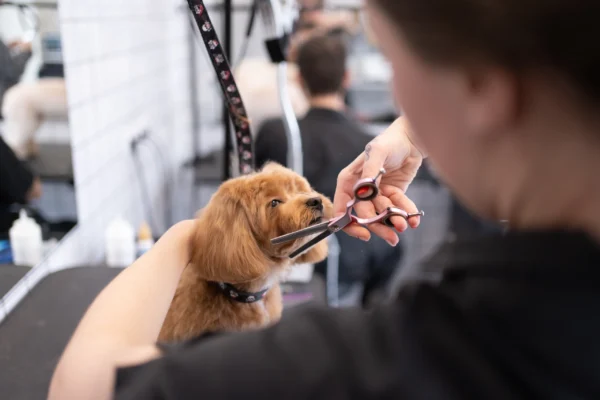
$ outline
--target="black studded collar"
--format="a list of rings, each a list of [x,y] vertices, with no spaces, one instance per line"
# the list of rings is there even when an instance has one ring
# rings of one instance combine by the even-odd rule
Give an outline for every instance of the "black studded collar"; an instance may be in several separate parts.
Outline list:
[[[267,288],[261,291],[257,292],[246,292],[239,290],[231,284],[222,282],[215,282],[216,285],[224,295],[238,302],[243,303],[249,304],[257,302],[263,299],[266,294],[270,288]]]

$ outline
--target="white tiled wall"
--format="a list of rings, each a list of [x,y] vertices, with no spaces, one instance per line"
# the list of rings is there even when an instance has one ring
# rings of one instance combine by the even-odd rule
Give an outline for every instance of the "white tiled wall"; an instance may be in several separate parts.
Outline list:
[[[188,10],[183,0],[59,0],[59,9],[68,91],[69,113],[78,213],[78,225],[46,260],[35,268],[0,301],[0,322],[34,285],[49,273],[64,268],[97,264],[103,261],[103,235],[108,223],[119,214],[138,227],[144,217],[139,185],[130,148],[131,139],[145,130],[156,143],[169,167],[166,178],[158,162],[159,156],[148,143],[139,149],[145,162],[144,173],[159,232],[165,230],[164,211],[164,192],[166,183],[182,163],[192,156],[192,112],[190,98],[190,66]],[[212,70],[206,70],[205,75],[212,74]]]
[[[80,230],[79,235],[83,237],[86,256],[81,262],[99,261],[103,251],[103,233],[110,220],[118,215],[127,217],[136,227],[144,217],[139,183],[130,148],[131,140],[145,130],[160,147],[161,154],[169,163],[169,176],[191,155],[191,113],[189,79],[189,35],[185,3],[168,0],[105,0],[101,2],[89,0],[60,0],[60,10],[66,74],[67,78],[74,166]],[[142,158],[146,161],[144,175],[157,220],[155,229],[164,230],[168,222],[158,219],[162,214],[165,177],[156,161],[159,157],[149,143],[140,148]]]

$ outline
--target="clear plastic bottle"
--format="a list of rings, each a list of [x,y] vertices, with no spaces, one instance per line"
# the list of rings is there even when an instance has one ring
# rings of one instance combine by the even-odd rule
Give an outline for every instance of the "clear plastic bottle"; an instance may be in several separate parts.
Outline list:
[[[140,227],[138,231],[137,246],[137,257],[139,257],[151,249],[155,242],[154,241],[151,229],[149,225],[145,222],[143,222]]]
[[[27,266],[33,267],[42,261],[43,254],[43,245],[41,227],[33,218],[28,217],[25,209],[20,209],[19,218],[15,220],[9,231],[9,239],[11,246],[13,261],[14,265]]]

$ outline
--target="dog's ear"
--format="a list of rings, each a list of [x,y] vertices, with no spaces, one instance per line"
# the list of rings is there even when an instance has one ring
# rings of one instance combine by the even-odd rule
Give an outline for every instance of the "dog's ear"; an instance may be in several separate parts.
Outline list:
[[[242,199],[236,196],[236,192],[222,187],[213,197],[207,207],[203,209],[197,220],[197,224],[192,243],[192,262],[202,278],[210,281],[225,282],[233,284],[247,282],[263,277],[267,271],[267,261],[254,236],[248,214],[241,203]]]

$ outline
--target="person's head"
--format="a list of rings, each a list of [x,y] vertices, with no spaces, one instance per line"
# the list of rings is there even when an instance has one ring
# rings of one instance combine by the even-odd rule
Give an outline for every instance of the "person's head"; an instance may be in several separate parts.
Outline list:
[[[571,168],[578,171],[576,179],[588,164],[600,159],[600,133],[597,108],[600,104],[600,54],[596,43],[600,33],[600,4],[595,0],[367,0],[370,28],[375,32],[380,46],[391,62],[394,72],[394,90],[398,104],[412,126],[418,143],[424,147],[439,174],[468,206],[483,215],[495,218],[511,218],[515,208],[532,206],[528,202],[541,185],[536,184],[553,175]],[[575,183],[555,180],[555,189],[562,192],[575,188]],[[549,201],[559,193],[545,192]],[[566,160],[573,160],[573,165],[565,166]]]
[[[340,34],[330,33],[328,34],[321,34],[313,36],[300,45],[296,62],[299,70],[301,84],[306,92],[309,99],[313,99],[317,97],[334,95],[343,97],[345,91],[349,82],[349,74],[346,67],[347,51],[345,42]]]

